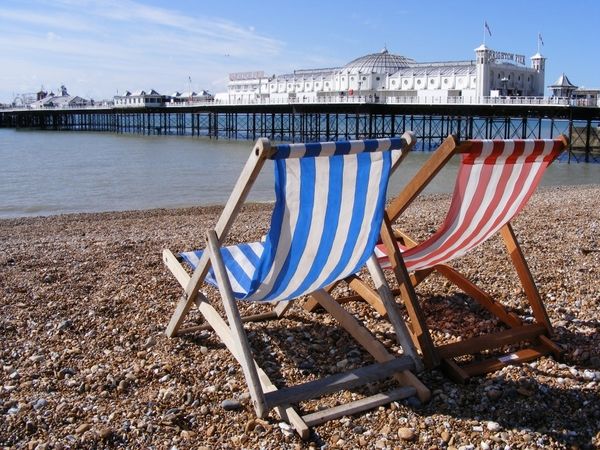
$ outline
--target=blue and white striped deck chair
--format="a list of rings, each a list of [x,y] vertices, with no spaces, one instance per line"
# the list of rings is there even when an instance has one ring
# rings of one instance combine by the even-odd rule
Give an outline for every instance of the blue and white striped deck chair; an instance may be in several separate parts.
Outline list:
[[[186,291],[169,326],[168,335],[175,335],[192,299],[196,303],[208,324],[219,336],[242,366],[257,415],[262,418],[274,407],[282,418],[289,421],[301,435],[306,436],[310,426],[416,394],[424,401],[430,393],[410,371],[420,367],[420,361],[374,255],[383,220],[388,179],[393,169],[414,143],[413,134],[405,133],[402,138],[271,146],[266,139],[259,140],[214,230],[208,232],[208,248],[203,251],[186,252],[180,255],[195,271],[191,278],[167,249],[163,254],[164,260]],[[274,316],[282,314],[293,299],[310,293],[378,362],[372,365],[295,386],[276,389],[253,359],[236,302],[240,300],[259,302],[278,301]],[[395,358],[352,316],[329,296],[323,288],[360,270],[366,263],[381,296],[386,299],[386,307],[404,355]],[[274,160],[276,197],[269,231],[264,241],[219,248],[253,181],[267,158]],[[401,388],[327,410],[301,416],[289,405],[341,390],[393,376],[403,384]],[[198,289],[203,281],[219,287],[229,327]],[[250,319],[265,319],[264,315]]]

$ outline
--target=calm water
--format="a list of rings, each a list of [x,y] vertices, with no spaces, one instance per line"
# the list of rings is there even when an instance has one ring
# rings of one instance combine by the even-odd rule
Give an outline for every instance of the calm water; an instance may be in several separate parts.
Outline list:
[[[91,212],[218,204],[223,204],[227,199],[254,143],[245,141],[210,140],[196,137],[117,135],[105,133],[0,130],[0,218],[57,214],[75,212]],[[555,163],[544,176],[542,185],[580,184],[600,183],[600,164],[575,164]],[[403,163],[390,183],[390,194],[397,193],[430,155],[423,152],[413,152]],[[249,196],[252,201],[273,201],[272,182],[272,167],[269,161]],[[430,187],[427,192],[448,192],[452,190],[456,165],[447,167]]]

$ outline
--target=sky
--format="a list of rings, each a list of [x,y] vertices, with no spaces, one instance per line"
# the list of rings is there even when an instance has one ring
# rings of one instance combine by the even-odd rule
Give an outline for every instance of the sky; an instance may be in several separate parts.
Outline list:
[[[163,94],[205,89],[213,93],[225,91],[229,72],[261,71],[267,74],[289,73],[296,69],[340,67],[358,57],[387,48],[392,53],[402,55],[420,62],[475,59],[474,50],[484,41],[491,49],[525,55],[527,64],[538,49],[538,34],[542,36],[541,52],[546,58],[546,85],[552,84],[564,71],[575,85],[600,89],[600,64],[597,26],[600,15],[600,0],[504,0],[497,2],[474,0],[427,0],[416,2],[396,0],[295,0],[221,0],[215,1],[181,0],[0,0],[0,102],[9,103],[19,94],[36,92],[41,89],[57,92],[65,84],[70,94],[99,100],[127,91],[154,89]],[[492,34],[485,34],[484,22]]]

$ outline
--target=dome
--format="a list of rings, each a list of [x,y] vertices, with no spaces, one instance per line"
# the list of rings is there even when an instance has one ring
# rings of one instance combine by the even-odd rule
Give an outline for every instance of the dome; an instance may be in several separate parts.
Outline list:
[[[342,72],[354,74],[361,73],[385,73],[392,74],[403,68],[407,67],[416,62],[409,58],[399,55],[390,54],[387,49],[384,48],[381,52],[367,55],[358,58],[352,61],[342,68]]]

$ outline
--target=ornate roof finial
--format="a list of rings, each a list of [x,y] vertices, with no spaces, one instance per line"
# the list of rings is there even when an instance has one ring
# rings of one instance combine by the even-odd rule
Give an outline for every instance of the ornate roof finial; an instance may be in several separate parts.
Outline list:
[[[381,53],[387,54],[388,52],[386,43],[384,43],[384,46],[382,50],[381,49]]]

